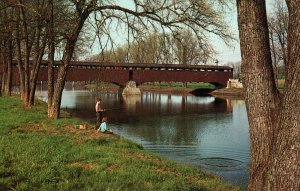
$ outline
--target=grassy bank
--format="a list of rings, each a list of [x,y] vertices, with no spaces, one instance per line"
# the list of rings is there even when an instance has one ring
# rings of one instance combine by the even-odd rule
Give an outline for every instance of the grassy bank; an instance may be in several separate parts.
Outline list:
[[[208,83],[186,83],[174,82],[170,83],[164,82],[158,83],[160,82],[150,82],[139,85],[138,88],[142,91],[165,92],[163,93],[188,93],[196,89],[214,89],[214,86]],[[101,82],[100,83],[88,84],[84,86],[88,89],[90,89],[100,91],[109,91],[109,90],[113,91],[117,91],[119,87],[117,85],[109,83]]]
[[[145,83],[140,86],[141,87],[145,87],[162,88],[170,88],[179,89],[183,88],[196,89],[212,89],[215,87],[211,84],[207,83],[187,83],[175,82],[169,83],[165,82],[157,83],[159,82],[155,82],[151,83]]]
[[[84,130],[75,129],[73,125],[82,123],[80,120],[69,117],[67,113],[63,114],[64,118],[54,121],[47,119],[46,104],[42,102],[38,102],[34,109],[26,110],[21,107],[21,103],[18,98],[13,97],[9,98],[0,96],[0,146],[1,151],[0,160],[0,190],[238,190],[238,188],[229,185],[210,175],[207,175],[194,168],[178,164],[162,158],[143,150],[140,146],[132,142],[117,136],[104,134],[97,134],[92,128]]]

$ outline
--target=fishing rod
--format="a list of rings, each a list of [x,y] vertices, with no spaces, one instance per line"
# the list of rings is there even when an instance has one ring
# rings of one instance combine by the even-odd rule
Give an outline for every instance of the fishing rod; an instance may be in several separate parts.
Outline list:
[[[125,107],[117,107],[119,108],[114,108],[104,109],[101,111],[109,111],[114,110],[125,109]]]

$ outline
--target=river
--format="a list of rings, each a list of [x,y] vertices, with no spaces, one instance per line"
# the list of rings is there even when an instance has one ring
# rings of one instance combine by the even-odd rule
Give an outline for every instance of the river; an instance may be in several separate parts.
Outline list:
[[[103,107],[108,110],[103,113],[109,118],[109,125],[115,134],[121,135],[142,145],[147,150],[151,151],[169,159],[182,163],[194,166],[207,172],[215,174],[232,183],[244,187],[247,185],[249,176],[249,162],[250,158],[249,137],[249,129],[244,100],[230,99],[222,99],[211,96],[175,95],[160,93],[144,92],[139,96],[124,97],[116,92],[110,91],[101,91],[101,92],[85,90],[71,86],[66,88],[62,98],[62,107],[77,116],[79,116],[90,122],[95,122],[95,116],[94,107],[96,98],[100,97],[103,101]],[[42,99],[47,100],[46,91],[39,89],[36,94]]]

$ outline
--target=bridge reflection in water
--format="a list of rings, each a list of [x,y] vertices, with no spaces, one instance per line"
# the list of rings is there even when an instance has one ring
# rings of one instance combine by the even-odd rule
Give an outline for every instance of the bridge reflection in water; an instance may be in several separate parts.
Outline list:
[[[246,186],[248,181],[249,165],[249,141],[248,124],[244,101],[242,100],[228,100],[205,96],[206,97],[198,97],[191,95],[172,95],[146,92],[142,92],[142,95],[134,97],[123,97],[113,91],[91,92],[87,90],[76,90],[76,86],[75,88],[63,92],[62,108],[66,108],[75,115],[82,117],[94,123],[94,106],[96,97],[101,97],[104,102],[104,108],[110,109],[103,114],[109,117],[109,124],[115,133],[133,140],[141,145],[146,149],[154,152],[173,160],[195,166],[199,168],[219,175],[223,178],[235,184]]]

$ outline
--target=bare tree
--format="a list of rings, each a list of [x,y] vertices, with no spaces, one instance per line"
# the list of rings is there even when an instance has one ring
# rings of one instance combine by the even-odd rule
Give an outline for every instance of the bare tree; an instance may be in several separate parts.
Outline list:
[[[5,2],[1,2],[0,5],[0,49],[1,81],[1,91],[2,93],[3,91],[4,95],[11,95],[12,83],[12,69],[13,49],[14,43],[12,34],[13,28],[13,24],[12,20],[13,10],[9,5],[9,4]]]
[[[299,161],[300,155],[300,133],[299,129],[300,119],[299,115],[300,77],[300,52],[299,48],[300,38],[299,34],[300,26],[300,1],[286,0],[289,13],[288,40],[287,46],[286,73],[286,81],[284,91],[281,95],[276,87],[273,71],[269,39],[269,33],[266,12],[266,8],[265,1],[257,0],[237,0],[239,32],[242,57],[242,69],[245,95],[250,131],[251,160],[250,165],[250,181],[248,186],[248,190],[263,190],[267,191],[286,190],[298,191],[300,187],[300,165]]]
[[[48,49],[48,80],[47,84],[48,90],[48,117],[50,117],[49,114],[50,113],[49,109],[51,108],[53,96],[54,88],[54,68],[55,46],[54,19],[54,9],[53,0],[48,0],[47,2],[48,12],[47,29],[47,33],[48,45],[47,43]]]
[[[31,107],[34,103],[36,84],[39,68],[45,53],[47,41],[48,41],[49,47],[48,51],[50,55],[50,59],[54,63],[55,47],[55,38],[61,38],[56,41],[63,44],[63,40],[62,36],[64,35],[62,31],[68,27],[68,20],[59,13],[62,9],[66,10],[66,6],[59,0],[55,1],[63,4],[61,6],[57,6],[56,15],[58,19],[63,19],[65,25],[61,24],[58,30],[54,30],[53,20],[53,1],[47,3],[41,0],[27,1],[20,0],[12,1],[8,0],[4,2],[5,7],[2,10],[7,11],[11,8],[13,12],[9,15],[15,15],[10,19],[13,24],[13,29],[11,30],[12,38],[15,42],[15,50],[16,54],[15,58],[18,60],[18,65],[20,84],[20,94],[24,104],[27,107]],[[49,77],[53,76],[53,72],[51,75],[52,68],[50,64],[49,71]],[[49,93],[54,92],[52,90],[49,85]],[[11,51],[6,51],[11,54],[15,51],[12,49]],[[54,81],[51,78],[49,82]],[[12,60],[12,56],[10,56],[10,60]],[[68,11],[65,11],[67,16]],[[53,84],[51,84],[52,88]]]
[[[104,61],[119,62],[120,58],[124,63],[126,60],[126,56],[128,62],[142,63],[171,64],[205,64],[208,58],[211,58],[214,52],[211,46],[207,42],[204,48],[202,45],[192,33],[185,30],[181,32],[178,31],[176,37],[174,37],[170,34],[154,33],[144,35],[139,37],[138,39],[131,43],[129,43],[129,46],[123,45],[115,50],[102,52],[101,54],[97,55],[91,57],[90,60],[99,61]]]
[[[57,81],[55,88],[51,107],[48,111],[51,118],[58,118],[59,116],[61,97],[65,82],[67,72],[78,37],[86,20],[92,12],[97,12],[96,19],[101,27],[102,32],[109,35],[110,27],[110,20],[115,20],[125,25],[127,30],[129,28],[133,37],[144,29],[154,28],[156,30],[160,29],[173,31],[182,28],[190,28],[199,39],[207,37],[207,33],[213,33],[224,39],[230,38],[230,34],[227,32],[225,24],[222,21],[222,16],[218,11],[214,9],[217,6],[205,1],[158,1],[154,2],[148,1],[134,1],[135,7],[131,9],[105,1],[89,0],[91,1],[79,0],[70,2],[74,8],[72,25],[67,35],[66,43],[64,48],[64,52],[59,71]]]
[[[6,87],[11,87],[11,67],[13,58],[17,58],[19,72],[20,86],[20,94],[25,106],[30,107],[34,101],[35,86],[39,68],[44,52],[46,41],[46,37],[44,34],[44,27],[43,25],[44,19],[42,14],[45,8],[43,4],[38,0],[27,2],[23,2],[22,0],[12,1],[7,0],[3,2],[3,9],[1,9],[4,14],[3,19],[7,21],[7,28],[9,28],[9,38],[5,39],[6,48],[7,78],[6,83],[7,83]]]
[[[191,31],[183,30],[185,31],[179,31],[177,36],[173,39],[173,46],[175,49],[176,60],[178,60],[178,63],[186,65],[191,64],[196,65],[201,63],[206,65],[206,61],[210,58],[211,58],[214,52],[212,45],[208,42],[199,41],[196,39]]]
[[[142,63],[158,63],[159,61],[159,45],[160,41],[159,40],[159,36],[156,34],[149,34],[151,35],[142,36],[137,39],[134,43],[130,44],[130,48],[128,51],[128,57],[129,62]]]
[[[47,47],[48,71],[48,83],[47,87],[48,91],[48,117],[50,117],[51,109],[54,93],[54,81],[56,80],[54,76],[54,66],[55,58],[55,54],[60,55],[61,49],[66,45],[66,41],[68,37],[69,30],[73,23],[73,18],[71,7],[69,3],[63,0],[47,0],[47,11],[45,11],[46,15],[46,25]]]
[[[119,63],[123,63],[128,62],[127,58],[128,52],[128,47],[126,46],[122,46],[110,51],[103,51],[99,54],[94,55],[89,58],[85,59],[88,61],[106,62]]]
[[[48,18],[46,13],[45,18],[42,13],[48,9],[48,8],[45,2],[40,3],[39,0],[36,4],[36,8],[38,15],[34,20],[35,24],[36,35],[33,47],[33,56],[31,69],[30,74],[30,85],[29,90],[30,90],[29,94],[28,107],[31,107],[34,103],[35,96],[36,84],[37,79],[39,70],[45,51],[47,40],[47,32],[45,22]]]
[[[273,11],[268,18],[268,22],[270,37],[271,47],[271,51],[273,63],[275,78],[277,78],[278,74],[278,68],[281,63],[283,67],[287,60],[287,43],[288,21],[288,10],[286,5],[285,2],[284,2],[280,0],[276,0],[273,5]]]

